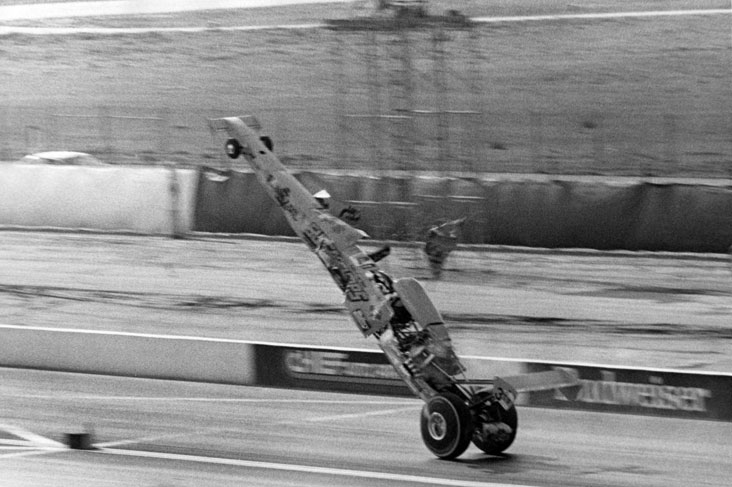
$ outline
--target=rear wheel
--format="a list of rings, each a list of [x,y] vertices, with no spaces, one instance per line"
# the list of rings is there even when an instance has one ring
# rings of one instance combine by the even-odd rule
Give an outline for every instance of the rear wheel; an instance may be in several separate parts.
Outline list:
[[[267,149],[271,152],[273,151],[273,143],[272,139],[268,136],[261,136],[260,138],[261,142],[265,145]]]
[[[508,449],[515,439],[517,431],[518,423],[517,411],[513,404],[510,409],[505,410],[497,404],[493,404],[483,413],[478,416],[486,421],[476,425],[472,440],[475,445],[485,453],[491,455],[497,455]]]
[[[441,459],[453,459],[459,456],[466,450],[470,443],[473,430],[471,413],[466,403],[453,393],[442,393],[432,397],[423,408],[421,416],[421,432],[424,443],[431,452]]]

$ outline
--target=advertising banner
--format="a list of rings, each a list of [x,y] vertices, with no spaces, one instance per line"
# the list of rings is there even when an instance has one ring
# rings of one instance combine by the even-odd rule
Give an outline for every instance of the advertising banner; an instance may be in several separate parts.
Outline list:
[[[255,344],[254,348],[258,385],[288,388],[322,390],[326,391],[412,397],[412,393],[400,379],[382,352],[325,349]]]
[[[557,390],[530,393],[528,404],[532,406],[571,409],[695,419],[732,420],[732,375],[692,373],[676,371],[630,369],[584,365],[549,364],[545,363],[527,363],[529,373],[562,368],[578,376],[581,386],[575,397],[570,397]]]

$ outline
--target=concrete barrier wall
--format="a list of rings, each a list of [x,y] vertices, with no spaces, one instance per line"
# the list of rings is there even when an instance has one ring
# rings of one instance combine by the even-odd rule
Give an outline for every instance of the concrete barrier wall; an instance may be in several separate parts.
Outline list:
[[[246,385],[254,384],[256,379],[254,357],[251,344],[245,342],[194,338],[39,328],[0,325],[0,366],[147,378],[183,380]]]
[[[461,243],[557,248],[590,248],[604,250],[633,250],[711,252],[724,253],[732,244],[732,182],[682,184],[678,182],[661,184],[636,180],[576,179],[551,180],[511,177],[486,179],[419,177],[359,177],[303,172],[296,175],[312,192],[326,188],[334,198],[334,213],[338,214],[339,205],[352,204],[361,210],[361,219],[355,224],[376,239],[423,240],[427,229],[437,222],[467,217],[461,238]],[[293,235],[291,230],[275,205],[268,201],[251,173],[227,172],[221,174],[219,183],[202,176],[199,187],[194,228],[201,231],[259,233],[274,235]]]
[[[23,327],[0,325],[0,366],[164,379],[169,379],[409,397],[414,397],[380,351],[256,343],[244,341]],[[482,357],[463,357],[471,378],[489,379],[562,368],[571,370],[580,378],[581,388],[577,397],[568,397],[558,390],[520,394],[518,404],[529,406],[698,419],[732,421],[732,374],[702,373],[656,369],[637,369],[597,365],[514,360]]]
[[[635,180],[577,179],[550,180],[531,178],[501,177],[488,179],[427,177],[376,177],[304,172],[295,175],[312,193],[325,188],[332,194],[334,215],[350,203],[362,212],[357,225],[375,239],[404,240],[424,240],[427,229],[438,222],[466,217],[461,243],[545,247],[704,252],[726,252],[732,243],[732,183],[660,184]],[[252,173],[203,169],[198,171],[161,168],[60,166],[8,164],[0,166],[0,226],[109,230],[156,234],[184,233],[190,230],[223,233],[252,233],[268,235],[294,235],[280,210],[266,195]]]
[[[197,172],[192,170],[173,170],[166,168],[141,168],[112,166],[106,167],[6,164],[0,166],[0,226],[41,227],[127,231],[148,234],[169,234],[175,231],[186,232],[192,228]]]
[[[253,174],[233,171],[220,171],[209,168],[204,168],[199,171],[194,216],[193,230],[203,232],[226,233],[251,233],[269,235],[280,235],[295,236],[279,207],[270,199]]]

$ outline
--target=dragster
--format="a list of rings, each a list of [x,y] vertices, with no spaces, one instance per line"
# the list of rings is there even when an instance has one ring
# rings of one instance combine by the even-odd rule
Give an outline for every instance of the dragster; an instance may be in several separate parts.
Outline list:
[[[225,153],[232,159],[244,158],[254,171],[259,182],[281,209],[293,230],[318,257],[345,296],[345,306],[353,320],[365,337],[374,338],[399,376],[414,394],[425,402],[420,416],[421,436],[427,448],[440,459],[453,459],[463,454],[471,442],[487,454],[496,455],[507,449],[515,439],[518,425],[515,402],[519,392],[578,386],[578,380],[571,373],[561,369],[545,372],[481,380],[468,379],[467,370],[454,350],[446,324],[419,282],[413,278],[394,279],[380,269],[375,260],[384,255],[372,257],[356,245],[366,234],[334,216],[292,175],[274,154],[272,140],[261,133],[262,129],[257,119],[252,116],[209,119],[211,130],[226,132]]]

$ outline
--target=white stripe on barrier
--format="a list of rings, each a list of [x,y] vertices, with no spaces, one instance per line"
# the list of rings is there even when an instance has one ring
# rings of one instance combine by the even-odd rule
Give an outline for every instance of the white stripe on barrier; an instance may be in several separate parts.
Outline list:
[[[381,354],[380,350],[371,349],[272,342],[202,337],[182,335],[170,335],[135,333],[105,330],[90,330],[70,328],[35,327],[0,324],[0,336],[11,338],[13,332],[33,334],[79,335],[73,339],[82,342],[84,337],[105,336],[109,339],[118,337],[121,343],[127,339],[139,339],[168,341],[167,347],[172,347],[171,343],[200,342],[207,347],[226,346],[247,348],[259,345],[290,349],[307,350],[320,350],[342,352]],[[606,369],[621,369],[663,373],[692,374],[702,376],[719,376],[732,378],[732,372],[695,371],[667,368],[657,368],[627,365],[615,365],[580,362],[479,356],[471,355],[461,355],[461,359],[468,365],[480,364],[480,368],[490,370],[486,375],[490,378],[496,375],[510,376],[526,372],[526,363],[573,367],[588,367]],[[15,349],[6,354],[7,340],[0,339],[0,366],[11,366],[7,358],[15,356],[27,356],[32,350]],[[19,343],[18,347],[27,348],[28,343]],[[253,354],[248,351],[251,360],[253,363]],[[38,368],[50,368],[45,366]]]
[[[0,366],[125,376],[252,385],[256,380],[253,346],[245,342],[183,338],[123,333],[78,331],[14,326],[0,326]]]

